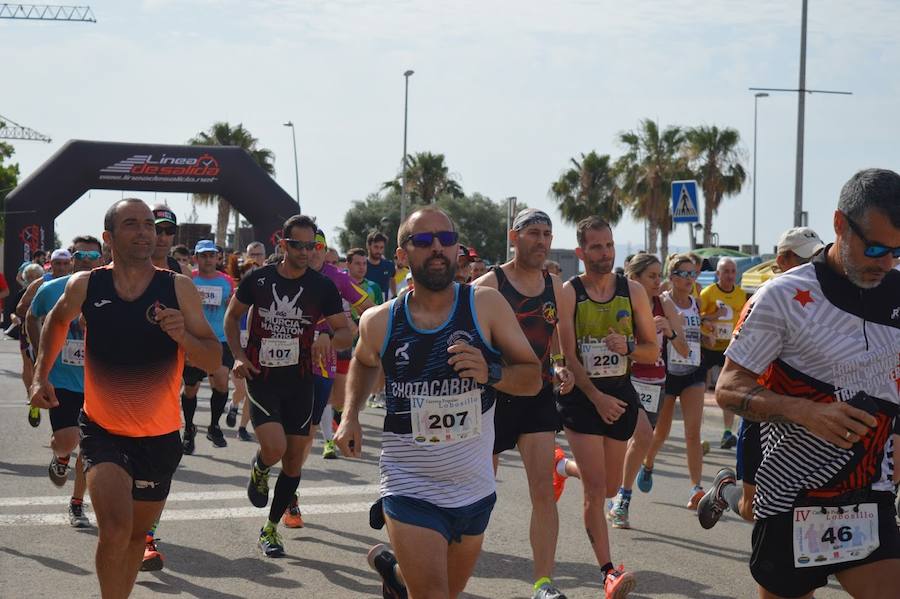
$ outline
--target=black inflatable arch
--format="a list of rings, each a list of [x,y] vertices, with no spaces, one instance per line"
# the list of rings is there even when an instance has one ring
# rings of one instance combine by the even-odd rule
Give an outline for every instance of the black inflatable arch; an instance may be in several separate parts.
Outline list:
[[[222,196],[252,224],[255,239],[263,241],[271,253],[284,220],[298,212],[298,204],[252,158],[249,153],[239,147],[140,144],[71,140],[7,196],[5,210],[4,272],[11,283],[20,264],[31,257],[31,252],[38,248],[51,249],[55,218],[90,189],[101,189],[214,194]]]

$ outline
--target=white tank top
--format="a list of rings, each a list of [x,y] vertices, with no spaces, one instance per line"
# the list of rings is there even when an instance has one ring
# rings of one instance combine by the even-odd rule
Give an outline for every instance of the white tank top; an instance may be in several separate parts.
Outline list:
[[[676,303],[670,292],[665,292],[672,301],[678,312],[684,319],[684,336],[690,350],[688,357],[681,356],[671,342],[667,344],[668,348],[666,359],[668,373],[674,375],[684,375],[691,374],[699,368],[701,361],[701,335],[700,331],[701,321],[698,303],[694,297],[690,296],[691,303],[689,307],[683,308]]]

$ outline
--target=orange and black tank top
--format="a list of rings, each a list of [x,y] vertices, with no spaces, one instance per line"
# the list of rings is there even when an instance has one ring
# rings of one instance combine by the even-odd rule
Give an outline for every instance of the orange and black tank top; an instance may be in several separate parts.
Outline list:
[[[84,376],[85,380],[84,411],[88,418],[112,434],[129,437],[144,437],[164,435],[180,429],[180,392],[184,353],[175,341],[160,328],[155,319],[155,309],[179,308],[175,288],[175,272],[156,268],[153,279],[141,296],[133,301],[125,301],[116,294],[111,266],[92,270],[82,311],[86,323]]]
[[[544,277],[545,286],[541,294],[537,296],[524,296],[512,284],[500,266],[496,266],[492,269],[497,279],[498,289],[511,306],[522,329],[534,352],[541,361],[542,371],[542,378],[546,384],[553,380],[550,362],[552,336],[558,320],[557,305],[551,276],[545,272]]]

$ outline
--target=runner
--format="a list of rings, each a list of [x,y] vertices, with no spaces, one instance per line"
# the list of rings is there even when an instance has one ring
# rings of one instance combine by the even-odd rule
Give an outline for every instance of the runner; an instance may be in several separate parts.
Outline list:
[[[448,215],[434,206],[415,210],[398,229],[398,252],[407,257],[416,284],[414,291],[365,313],[360,324],[361,333],[350,371],[350,400],[335,438],[343,455],[361,457],[363,437],[358,414],[382,367],[387,381],[387,404],[380,465],[384,517],[403,581],[411,597],[456,597],[462,592],[475,566],[496,495],[491,460],[495,390],[524,396],[536,394],[541,386],[540,366],[505,299],[495,290],[454,284],[458,236]],[[404,594],[391,565],[392,554],[375,546],[371,561],[391,566],[384,570],[386,592]]]
[[[30,399],[30,390],[33,379],[35,353],[28,337],[26,326],[16,313],[12,313],[11,317],[14,323],[17,323],[19,346],[23,365],[21,377],[27,393]],[[32,282],[43,279],[44,272],[43,267],[37,264],[28,263],[22,272],[22,278],[25,288],[19,291],[16,297],[16,306],[20,302]],[[35,428],[41,424],[41,413],[40,409],[29,404],[28,413],[28,423]]]
[[[259,267],[265,266],[266,254],[264,243],[258,241],[252,241],[246,248],[246,254],[245,265],[247,261],[253,262]]]
[[[79,420],[87,482],[98,526],[96,564],[102,597],[126,597],[132,589],[146,543],[145,534],[161,512],[181,455],[179,400],[180,375],[185,353],[196,365],[213,370],[221,360],[221,347],[203,317],[199,295],[188,278],[154,268],[150,259],[155,245],[154,216],[143,201],[131,198],[114,203],[104,218],[104,241],[113,246],[114,264],[70,277],[63,294],[45,320],[32,391],[32,404],[47,409],[61,405],[48,375],[63,345],[71,322],[81,313],[85,322],[85,401]]]
[[[198,267],[192,274],[192,279],[201,297],[204,316],[222,345],[222,363],[210,375],[211,396],[210,401],[211,418],[206,437],[216,447],[221,448],[227,446],[227,442],[221,429],[219,423],[228,399],[228,381],[234,359],[227,345],[224,329],[224,317],[227,306],[234,289],[234,281],[227,275],[216,270],[218,254],[215,244],[210,240],[200,240],[196,245],[193,253]],[[193,420],[197,405],[197,396],[201,381],[207,376],[207,372],[188,363],[184,368],[183,375],[184,388],[181,397],[181,402],[184,420],[183,452],[188,455],[194,454],[196,430]]]
[[[191,260],[191,252],[189,248],[184,245],[177,245],[171,248],[170,254],[178,263],[182,269],[186,268],[193,271]]]
[[[585,263],[585,274],[571,279],[564,285],[559,301],[559,336],[566,363],[574,374],[576,387],[570,394],[558,396],[557,404],[567,439],[580,468],[584,497],[584,522],[596,559],[601,567],[606,597],[618,599],[628,595],[635,585],[634,574],[613,566],[605,517],[605,499],[614,495],[621,480],[626,443],[634,432],[639,412],[639,399],[629,377],[629,361],[654,363],[659,355],[650,303],[641,284],[613,274],[615,248],[610,224],[593,215],[577,223],[578,257]]]
[[[63,350],[50,371],[49,380],[53,386],[59,405],[50,409],[50,419],[52,430],[50,445],[53,454],[49,465],[49,476],[52,483],[58,487],[64,486],[67,479],[71,452],[78,448],[79,438],[78,417],[84,402],[84,337],[79,314],[69,325]],[[62,295],[70,276],[66,275],[43,284],[35,295],[26,318],[26,328],[35,352],[40,348],[41,322],[49,313]],[[91,270],[101,263],[101,242],[92,236],[78,236],[73,241],[73,263],[75,273]],[[83,511],[83,499],[86,486],[81,452],[76,459],[74,488],[69,504],[68,513],[70,525],[79,528],[91,526]]]
[[[729,507],[737,514],[747,521],[753,521],[753,511],[752,504],[755,493],[755,475],[762,458],[762,451],[760,435],[760,423],[742,418],[738,437],[735,470],[724,468],[717,473],[716,482],[706,493],[698,506],[698,517],[702,527],[708,529],[714,526],[721,516],[725,508]],[[821,251],[825,246],[815,231],[807,227],[791,228],[782,235],[777,245],[774,272],[783,273],[810,261],[813,256]],[[742,320],[750,308],[750,301],[745,305],[740,316]],[[717,496],[723,498],[727,505],[723,505],[721,501],[716,501]],[[742,480],[742,487],[737,487],[736,480]]]
[[[364,291],[372,301],[374,305],[379,305],[385,301],[380,286],[365,277],[367,268],[366,251],[361,248],[353,248],[347,251],[348,270],[347,272],[353,282]],[[402,284],[398,283],[398,289],[405,286],[405,281]],[[404,273],[408,272],[408,267],[403,268]],[[358,323],[359,314],[357,313],[356,319]]]
[[[230,407],[226,415],[226,423],[229,427],[233,427],[238,423],[237,418],[239,408],[241,412],[240,423],[238,427],[238,437],[243,441],[249,442],[254,440],[253,435],[246,430],[250,420],[250,407],[248,403],[248,397],[246,379],[237,376],[232,369],[231,379],[234,390]],[[260,267],[256,259],[247,259],[241,266],[239,270],[241,280],[250,273]],[[249,334],[247,328],[247,320],[249,313],[240,318],[240,338],[241,346],[246,348],[247,339]],[[257,254],[265,257],[264,245],[260,244],[261,249]],[[248,250],[253,244],[248,246]]]
[[[315,245],[316,223],[306,215],[294,215],[284,223],[282,240],[283,258],[279,263],[257,269],[243,279],[226,312],[225,332],[235,359],[233,370],[239,377],[247,378],[253,424],[260,448],[252,461],[248,492],[249,501],[258,508],[268,504],[268,481],[270,467],[281,461],[281,470],[276,484],[268,519],[261,529],[258,544],[267,558],[284,556],[283,544],[277,526],[299,486],[303,456],[312,440],[309,432],[314,407],[312,365],[326,360],[332,349],[340,350],[351,346],[352,337],[337,289],[331,280],[308,267]],[[252,307],[253,311],[249,321],[249,336],[246,351],[240,344],[240,319]],[[324,317],[332,332],[315,335],[316,323]]]
[[[192,272],[189,264],[183,265],[174,257],[170,254],[177,232],[177,219],[175,214],[166,204],[156,204],[153,208],[153,213],[156,230],[156,243],[152,256],[153,265],[158,268],[165,269],[191,277]]]
[[[557,317],[557,298],[563,288],[558,277],[542,273],[542,267],[553,238],[551,221],[547,213],[534,209],[525,209],[519,212],[508,235],[516,251],[513,260],[492,270],[474,282],[474,286],[498,289],[511,306],[524,333],[541,364],[543,385],[537,396],[517,397],[498,392],[494,417],[495,437],[493,452],[495,474],[500,453],[518,446],[527,475],[532,506],[530,536],[533,558],[533,598],[538,599],[558,599],[566,597],[554,585],[551,577],[554,565],[559,524],[551,477],[546,476],[554,461],[554,440],[560,423],[555,404],[554,379],[555,374],[560,384],[559,393],[571,392],[575,381],[558,351],[559,343],[556,333]]]
[[[373,232],[368,235],[367,239],[368,261],[366,278],[376,283],[381,287],[383,296],[387,299],[396,296],[396,285],[393,279],[396,269],[393,262],[383,258],[387,238],[382,232]]]
[[[857,172],[843,187],[833,221],[836,240],[810,262],[767,283],[758,293],[726,352],[727,360],[717,387],[717,402],[744,417],[762,422],[763,458],[756,475],[755,518],[750,569],[762,597],[810,597],[834,575],[844,590],[854,597],[887,597],[900,577],[900,531],[896,523],[892,477],[894,468],[892,440],[900,399],[900,274],[892,270],[894,258],[900,257],[900,175],[888,170],[872,169]]]
[[[737,269],[734,259],[727,257],[720,257],[716,266],[717,282],[702,289],[700,296],[700,310],[702,323],[710,335],[705,336],[701,352],[703,367],[707,374],[706,388],[710,387],[714,367],[722,368],[725,359],[724,351],[727,347],[741,311],[747,300],[747,293],[736,285]],[[731,431],[734,424],[734,413],[723,411],[724,430],[720,445],[720,449],[732,449],[737,443],[737,438]]]
[[[676,397],[680,401],[684,425],[687,463],[692,486],[687,505],[688,509],[695,510],[704,493],[701,483],[704,450],[701,444],[700,434],[704,401],[705,373],[701,365],[701,320],[698,300],[690,293],[697,275],[695,263],[685,254],[676,254],[669,258],[669,279],[672,291],[665,293],[675,305],[684,322],[684,337],[690,352],[685,356],[678,352],[675,345],[669,344],[665,355],[667,371],[664,400],[659,412],[652,442],[638,476],[646,486],[652,487],[652,475],[655,458],[670,433]]]

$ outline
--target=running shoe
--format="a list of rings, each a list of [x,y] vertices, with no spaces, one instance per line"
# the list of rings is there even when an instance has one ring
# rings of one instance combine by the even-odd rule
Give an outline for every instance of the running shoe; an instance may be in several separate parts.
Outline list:
[[[282,522],[286,528],[304,528],[304,523],[300,508],[299,508],[297,495],[295,494],[290,505],[283,515]]]
[[[380,392],[373,395],[372,406],[376,408],[385,409],[386,406],[385,401],[385,392]]]
[[[70,525],[74,528],[85,528],[90,527],[90,521],[84,513],[82,502],[70,502],[68,510],[68,514]]]
[[[243,441],[249,442],[254,441],[253,435],[247,431],[246,427],[240,427],[238,430],[238,437]]]
[[[30,426],[36,428],[40,426],[41,420],[41,412],[39,407],[29,406],[28,417],[28,422]]]
[[[396,573],[397,560],[393,553],[383,544],[378,544],[370,549],[367,556],[367,560],[370,567],[379,574],[383,581],[382,588],[383,597],[386,599],[407,599],[408,595],[406,587],[400,581]]]
[[[534,593],[532,599],[567,599],[565,595],[550,582],[544,582]]]
[[[275,527],[267,524],[260,531],[258,545],[266,557],[273,557],[271,558],[283,557],[285,554],[281,537]]]
[[[690,498],[688,503],[686,507],[690,510],[697,510],[700,501],[703,497],[705,493],[702,487],[697,486],[692,489]]]
[[[558,503],[558,501],[564,491],[567,477],[559,474],[557,468],[559,463],[566,458],[564,453],[560,446],[555,446],[554,459],[553,482],[554,498]]]
[[[708,441],[704,440],[701,443],[702,452],[704,456],[708,454],[710,451],[710,445]]]
[[[210,426],[207,430],[206,438],[212,442],[215,447],[221,448],[227,446],[227,442],[222,431],[220,427],[216,426]]]
[[[268,493],[269,489],[268,485],[269,471],[263,471],[259,469],[256,463],[256,457],[254,456],[251,466],[251,471],[247,489],[250,502],[256,507],[261,508],[265,507],[268,502]]]
[[[639,490],[644,493],[649,493],[653,486],[653,472],[652,468],[647,468],[643,463],[636,478],[636,484]]]
[[[604,583],[606,599],[625,599],[634,588],[636,582],[633,574],[624,570],[624,566],[620,565],[617,569],[610,570],[606,575]]]
[[[337,459],[338,457],[336,443],[332,440],[327,440],[324,445],[322,455],[323,459]]]
[[[612,509],[608,512],[608,518],[613,528],[622,529],[630,529],[629,514],[630,497],[624,498],[620,495],[617,497]]]
[[[144,554],[141,565],[140,571],[159,571],[163,569],[163,557],[156,547],[155,538],[151,536],[146,536],[145,542],[146,541]]]
[[[192,455],[195,450],[195,446],[196,426],[191,425],[189,426],[185,426],[183,438],[183,453],[186,455]]]
[[[68,462],[62,463],[57,456],[53,455],[48,470],[50,479],[56,487],[60,487],[64,486],[67,480],[67,475],[69,467]]]
[[[726,486],[736,484],[736,476],[734,471],[729,468],[721,468],[717,474],[710,490],[706,492],[700,501],[697,508],[697,513],[700,524],[705,529],[709,529],[714,526],[728,507],[728,504],[724,497],[723,492]]]
[[[226,422],[227,426],[231,428],[235,427],[237,420],[238,411],[238,407],[232,404],[228,411],[226,415]]]
[[[737,443],[737,437],[730,431],[724,431],[720,444],[720,448],[725,450],[730,449],[735,447]]]

